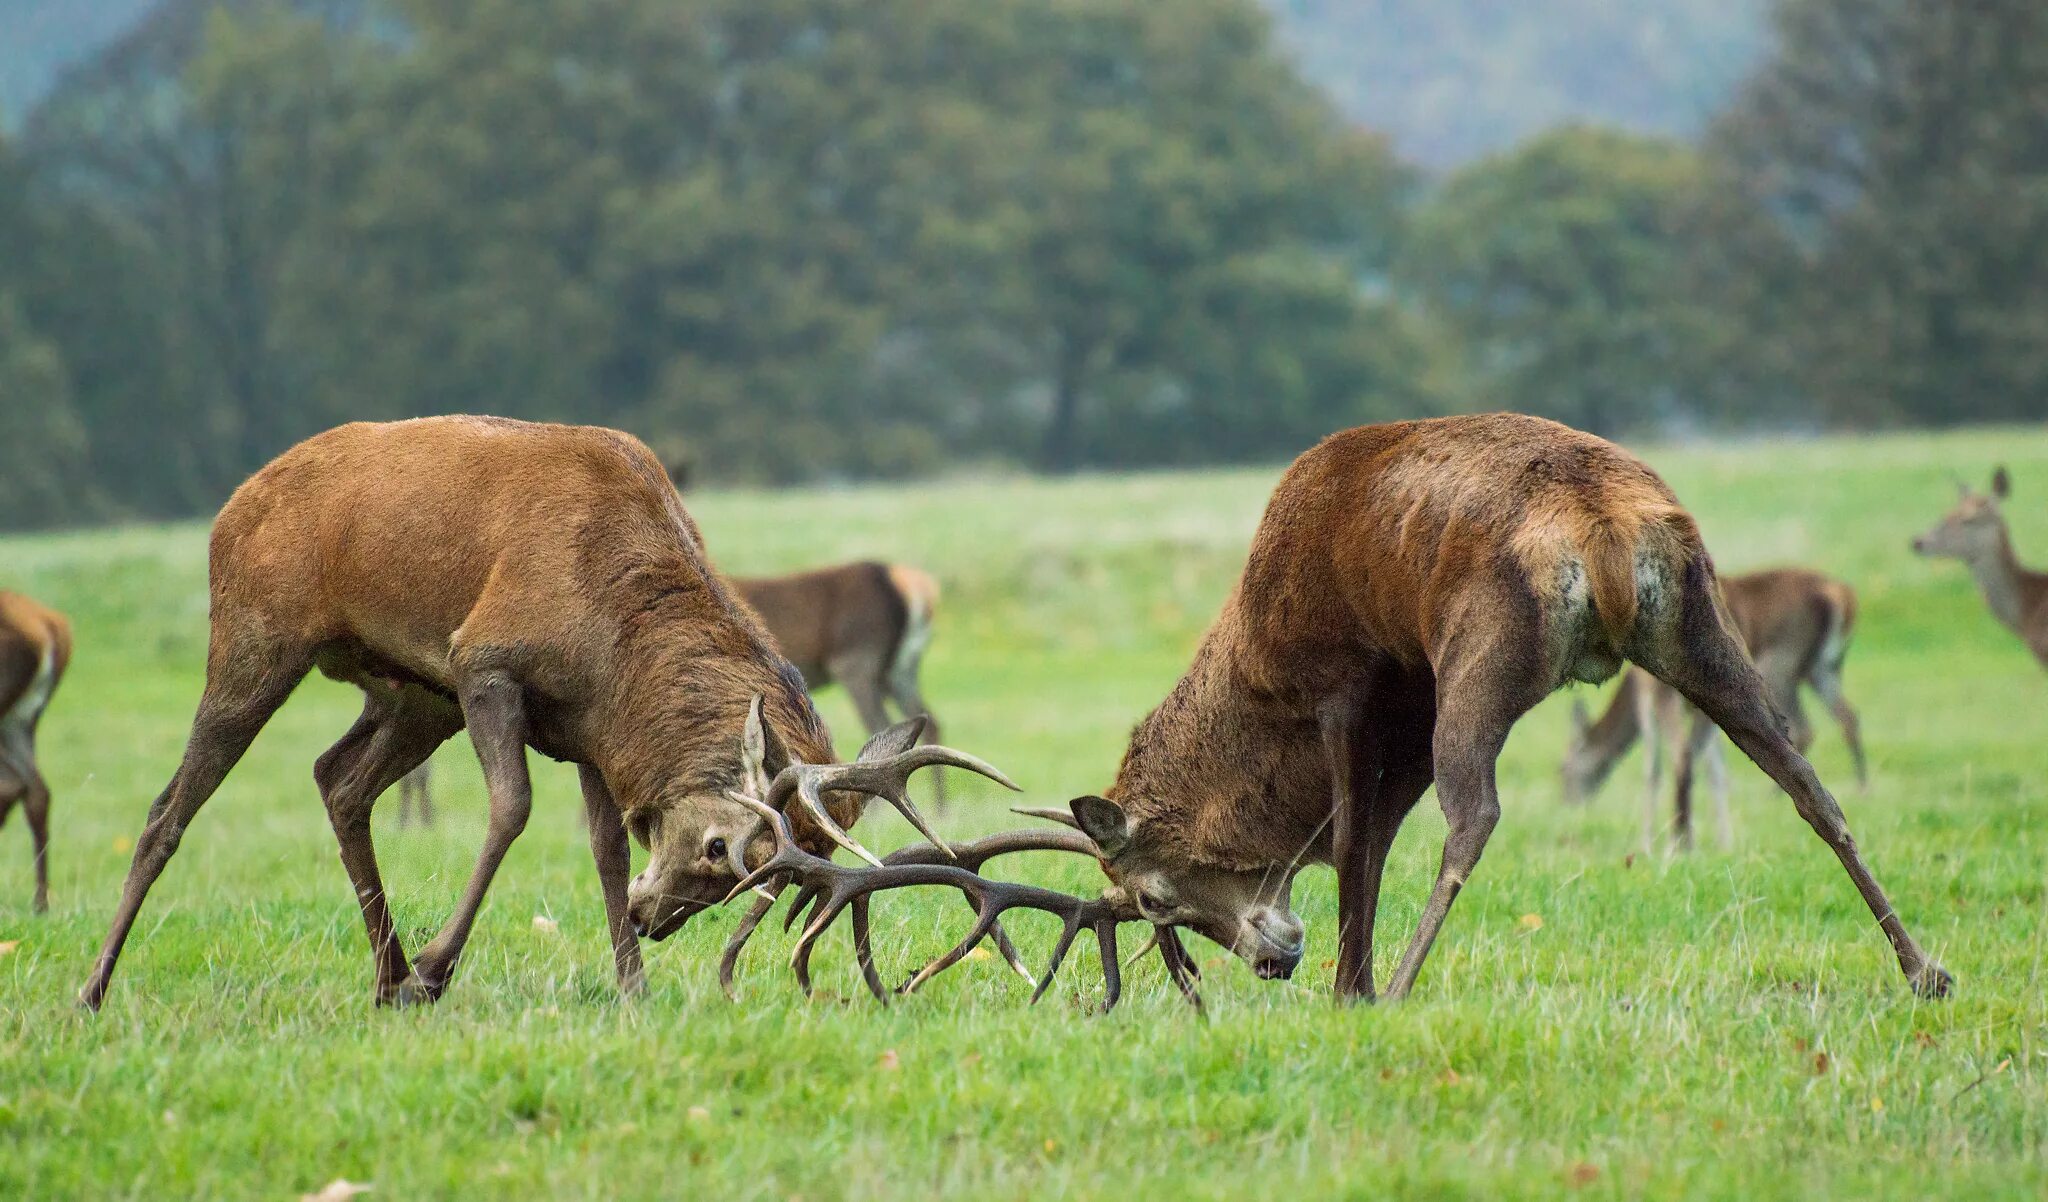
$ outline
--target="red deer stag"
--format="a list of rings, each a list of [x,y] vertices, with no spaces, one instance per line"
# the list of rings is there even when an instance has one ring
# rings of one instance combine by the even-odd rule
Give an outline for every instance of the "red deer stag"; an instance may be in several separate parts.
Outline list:
[[[1842,671],[1854,625],[1857,604],[1851,586],[1807,569],[1781,568],[1722,579],[1722,597],[1775,706],[1788,721],[1793,745],[1803,754],[1813,741],[1813,730],[1800,704],[1799,689],[1805,683],[1820,696],[1846,737],[1859,787],[1868,781],[1858,717],[1843,693]],[[1675,760],[1674,837],[1681,848],[1691,848],[1693,765],[1704,755],[1714,797],[1722,846],[1732,845],[1725,767],[1712,723],[1673,689],[1641,669],[1631,667],[1601,718],[1590,720],[1583,704],[1575,699],[1572,708],[1573,732],[1562,766],[1564,796],[1571,802],[1589,801],[1640,733],[1644,739],[1646,770],[1643,838],[1646,849],[1654,843],[1662,758],[1669,753]]]
[[[206,681],[181,766],[149,811],[107,940],[80,1001],[97,1009],[138,911],[195,816],[270,717],[311,668],[363,688],[366,706],[356,724],[313,768],[370,936],[378,1002],[433,1001],[445,990],[495,872],[530,811],[526,748],[577,764],[621,989],[636,990],[643,974],[636,935],[663,938],[728,890],[773,843],[754,813],[725,795],[742,781],[742,733],[752,699],[764,698],[764,759],[781,801],[801,800],[801,839],[821,851],[835,841],[866,853],[844,832],[872,794],[885,797],[931,837],[902,783],[916,767],[942,762],[1001,777],[973,758],[933,746],[855,766],[831,764],[831,743],[796,674],[711,567],[699,534],[657,461],[638,441],[616,431],[470,417],[341,426],[290,449],[239,488],[216,520],[210,551],[211,630]],[[395,933],[371,841],[370,809],[384,791],[465,725],[482,765],[490,800],[485,844],[454,913],[426,948],[409,962]],[[630,880],[629,832],[651,851],[648,867]]]
[[[41,913],[48,909],[48,823],[51,795],[37,763],[35,740],[38,724],[68,664],[72,648],[71,628],[63,616],[19,594],[0,590],[0,828],[18,803],[22,806],[31,835],[35,875],[34,912]]]
[[[1924,557],[1953,558],[1963,561],[1975,579],[1988,607],[1996,619],[2020,637],[2043,666],[2048,666],[2048,573],[2029,570],[2019,563],[1999,506],[2010,497],[2010,478],[2004,466],[1994,472],[1990,494],[1978,494],[1959,481],[1960,500],[1939,524],[1912,541],[1913,552]]]
[[[1157,926],[1187,926],[1231,948],[1263,976],[1287,976],[1301,959],[1300,925],[1287,908],[1293,873],[1302,860],[1335,864],[1339,883],[1339,996],[1371,997],[1373,924],[1387,852],[1402,820],[1433,782],[1450,828],[1436,882],[1386,994],[1406,995],[1500,816],[1494,764],[1516,719],[1567,681],[1601,682],[1631,660],[1676,689],[1711,718],[1790,795],[1797,810],[1834,852],[1887,936],[1912,987],[1926,997],[1946,994],[1952,979],[1912,939],[1864,862],[1835,801],[1782,731],[1765,686],[1730,624],[1694,522],[1659,478],[1634,457],[1602,440],[1545,420],[1504,414],[1385,424],[1336,434],[1295,461],[1274,492],[1240,581],[1177,688],[1136,729],[1109,795],[1074,800],[1076,823],[1097,842],[1108,877]]]
[[[812,691],[836,682],[846,687],[870,736],[892,724],[884,700],[893,701],[904,718],[924,716],[928,741],[939,742],[938,724],[921,695],[918,670],[929,643],[939,589],[932,576],[914,567],[865,561],[775,577],[729,578],[727,583],[758,613],[783,656],[792,662]],[[432,825],[430,766],[424,762],[400,781],[399,825],[406,826],[415,809],[423,824]],[[934,801],[945,806],[941,773],[933,772]]]
[[[1789,740],[1728,616],[1696,525],[1659,478],[1634,457],[1596,437],[1541,419],[1506,414],[1385,424],[1336,434],[1298,459],[1275,490],[1238,584],[1177,688],[1135,730],[1109,796],[1075,798],[1069,822],[1089,836],[1112,887],[1096,902],[999,887],[957,866],[902,864],[885,869],[844,868],[805,856],[774,806],[757,807],[777,834],[777,852],[747,884],[796,879],[812,907],[798,955],[836,914],[851,906],[859,945],[868,894],[895,884],[955,884],[981,913],[973,932],[911,983],[963,957],[1007,905],[1031,905],[1064,915],[1063,950],[1075,932],[1139,913],[1164,935],[1186,926],[1230,948],[1264,977],[1290,976],[1302,956],[1302,926],[1288,909],[1293,875],[1303,860],[1335,864],[1339,883],[1339,997],[1372,997],[1372,935],[1385,856],[1403,819],[1433,782],[1450,827],[1435,884],[1386,995],[1405,997],[1500,816],[1494,764],[1516,719],[1567,681],[1602,682],[1632,660],[1696,704],[1788,793],[1800,814],[1834,852],[1880,925],[1916,994],[1945,997],[1953,979],[1913,941],[1865,863],[1834,800]],[[1185,958],[1162,937],[1161,950],[1185,990]]]

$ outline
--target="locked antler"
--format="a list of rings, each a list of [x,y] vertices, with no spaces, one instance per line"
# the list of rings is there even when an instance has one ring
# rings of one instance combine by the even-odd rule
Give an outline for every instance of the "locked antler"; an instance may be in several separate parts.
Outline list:
[[[800,800],[808,817],[834,842],[877,868],[884,862],[852,837],[833,817],[822,796],[829,791],[853,791],[886,800],[934,846],[946,846],[906,793],[910,776],[920,768],[948,765],[977,773],[1015,792],[1019,787],[995,767],[972,755],[939,745],[917,745],[928,721],[921,715],[893,725],[873,735],[852,764],[809,764],[794,759],[760,790],[765,777],[766,736],[762,716],[762,697],[754,696],[741,743],[747,790],[777,811],[786,811],[792,800]],[[751,836],[731,843],[730,862],[737,876],[748,876],[743,857]]]
[[[879,890],[916,885],[946,885],[960,890],[973,903],[978,919],[969,934],[944,955],[923,968],[899,990],[908,993],[957,962],[994,931],[1003,912],[1023,907],[1059,915],[1063,930],[1032,997],[1033,1003],[1045,994],[1081,929],[1092,930],[1099,942],[1106,985],[1105,1010],[1120,997],[1120,969],[1116,941],[1117,923],[1138,917],[1122,903],[1103,898],[1088,899],[1024,884],[991,880],[953,863],[913,862],[935,858],[939,846],[904,849],[911,854],[895,863],[863,868],[841,866],[805,851],[796,841],[786,815],[763,802],[734,791],[729,797],[760,814],[777,845],[770,860],[741,880],[726,900],[773,880],[795,881],[801,888],[788,922],[808,910],[807,919],[790,959],[800,987],[810,992],[809,959],[817,940],[841,911],[857,906],[856,924],[865,930],[867,898]],[[1059,832],[1013,832],[983,858],[1029,847],[1079,850]],[[757,901],[730,942],[721,969],[721,981],[730,981],[730,966],[768,907]],[[886,993],[867,953],[861,954],[863,976],[872,993],[886,1001]]]

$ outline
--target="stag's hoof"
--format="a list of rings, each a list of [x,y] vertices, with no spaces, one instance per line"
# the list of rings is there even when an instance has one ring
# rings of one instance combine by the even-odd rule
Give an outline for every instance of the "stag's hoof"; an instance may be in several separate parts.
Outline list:
[[[1951,995],[1954,987],[1954,977],[1939,965],[1930,961],[1924,965],[1919,972],[1910,978],[1914,993],[1924,999],[1945,999]]]

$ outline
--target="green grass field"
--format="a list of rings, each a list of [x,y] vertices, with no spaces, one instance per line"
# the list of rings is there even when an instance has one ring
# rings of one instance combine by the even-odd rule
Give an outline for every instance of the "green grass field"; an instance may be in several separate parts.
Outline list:
[[[206,630],[203,524],[0,540],[0,581],[71,613],[80,650],[44,726],[42,758],[56,794],[52,913],[31,917],[28,839],[18,819],[0,840],[0,1198],[294,1197],[343,1176],[388,1197],[986,1198],[1461,1195],[2041,1197],[2048,1185],[2048,1003],[2044,1003],[2048,677],[1984,610],[1960,565],[1915,560],[1905,545],[1951,502],[1950,467],[1981,481],[1998,460],[2014,469],[2013,527],[2022,556],[2048,565],[2048,435],[2013,431],[1647,451],[1699,517],[1724,571],[1795,561],[1839,573],[1862,591],[1862,620],[1847,676],[1874,758],[1874,787],[1856,795],[1840,738],[1824,721],[1814,755],[1908,924],[1959,980],[1953,1001],[1917,1003],[1835,860],[1746,762],[1736,770],[1737,849],[1664,862],[1635,856],[1637,771],[1626,763],[1590,812],[1560,806],[1555,774],[1566,701],[1554,697],[1520,725],[1503,761],[1504,820],[1409,1002],[1339,1011],[1329,1000],[1336,899],[1327,869],[1303,875],[1311,954],[1294,982],[1265,984],[1205,942],[1207,1019],[1187,1011],[1153,959],[1129,975],[1124,1006],[1101,1018],[1094,951],[1083,948],[1038,1008],[996,959],[971,961],[888,1010],[865,998],[842,931],[820,949],[820,996],[806,1002],[783,969],[780,933],[755,940],[733,1006],[718,993],[713,964],[738,912],[709,914],[650,952],[648,994],[617,1001],[572,771],[538,759],[535,817],[504,866],[449,996],[431,1010],[373,1010],[366,940],[309,769],[357,709],[351,691],[317,679],[304,686],[197,820],[143,913],[103,1014],[81,1016],[71,1002],[103,935],[144,810],[174,768],[199,686]],[[1107,785],[1129,726],[1165,693],[1230,584],[1277,469],[1132,478],[698,496],[691,503],[722,566],[751,573],[867,554],[926,564],[947,588],[926,684],[952,743],[997,762],[1041,805]],[[378,815],[380,851],[407,947],[417,947],[451,908],[482,834],[481,777],[460,740],[437,758],[442,826],[430,834],[395,829],[395,800]],[[1426,896],[1444,826],[1427,799],[1402,833],[1380,910],[1383,981]],[[952,941],[967,914],[955,896],[892,896],[879,910],[887,972],[896,976]],[[994,789],[958,778],[957,833],[1017,824]],[[1049,884],[1094,889],[1094,867],[1045,857],[1008,870]],[[822,700],[844,751],[858,744],[852,711],[836,692]],[[905,841],[908,828],[878,813],[862,834],[876,846]],[[1035,959],[1051,933],[1022,927]]]

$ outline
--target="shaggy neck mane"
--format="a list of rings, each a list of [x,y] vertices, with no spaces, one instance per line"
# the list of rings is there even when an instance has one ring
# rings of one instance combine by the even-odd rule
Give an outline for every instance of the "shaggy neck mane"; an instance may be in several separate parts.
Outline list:
[[[1304,795],[1327,800],[1331,784],[1314,715],[1259,687],[1237,637],[1239,600],[1235,591],[1202,643],[1191,666],[1168,697],[1134,731],[1109,796],[1123,806],[1142,837],[1158,840],[1173,853],[1199,863],[1237,870],[1253,870],[1297,859],[1309,862],[1327,857],[1328,830],[1302,826],[1296,815],[1326,810],[1325,804],[1300,804]]]
[[[602,768],[627,809],[688,794],[718,795],[741,784],[740,738],[753,697],[762,696],[764,721],[786,750],[808,762],[829,762],[834,758],[829,734],[809,701],[802,680],[774,649],[768,634],[699,555],[669,555],[641,558],[606,577],[607,611],[621,615],[610,689],[594,741],[601,747]]]

